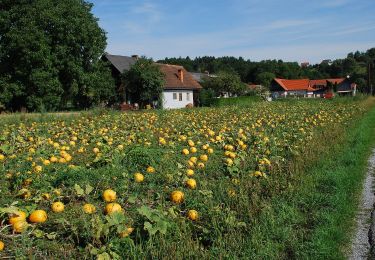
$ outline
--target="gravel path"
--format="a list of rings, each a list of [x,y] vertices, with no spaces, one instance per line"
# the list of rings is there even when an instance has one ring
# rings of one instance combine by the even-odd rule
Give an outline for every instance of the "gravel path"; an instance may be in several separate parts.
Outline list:
[[[354,260],[361,259],[369,259],[368,257],[370,249],[369,236],[368,236],[370,228],[371,222],[371,213],[374,209],[375,197],[374,193],[375,179],[375,148],[372,155],[369,160],[369,166],[365,181],[363,187],[361,202],[358,215],[356,220],[357,226],[354,238],[352,242],[352,247],[351,254],[349,258]]]

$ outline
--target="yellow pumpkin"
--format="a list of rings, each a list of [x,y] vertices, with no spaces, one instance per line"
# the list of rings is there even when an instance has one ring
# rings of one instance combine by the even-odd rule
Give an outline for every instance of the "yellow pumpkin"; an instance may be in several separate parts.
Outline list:
[[[184,193],[181,191],[177,190],[172,192],[170,197],[172,202],[177,203],[175,204],[179,204],[183,202],[184,200]]]
[[[189,178],[186,182],[186,186],[191,189],[195,189],[197,184],[195,180],[195,179],[190,178],[190,180]]]
[[[22,233],[27,230],[29,224],[25,221],[27,220],[20,220],[16,222],[15,222],[12,226],[14,232],[17,233]]]
[[[116,192],[110,189],[108,189],[104,191],[103,196],[104,201],[108,202],[112,202],[116,201]]]
[[[87,214],[92,214],[96,212],[96,209],[94,205],[92,204],[87,203],[87,205],[86,203],[83,207],[84,212]]]
[[[195,210],[189,210],[187,214],[188,218],[193,221],[196,221],[199,217],[198,212]]]
[[[110,203],[106,205],[105,209],[105,213],[108,215],[109,215],[115,212],[121,212],[122,210],[122,206],[117,203]]]
[[[22,211],[17,211],[19,212],[10,215],[9,218],[9,224],[13,225],[14,223],[18,221],[23,221],[21,220],[25,221],[26,217],[26,213]]]
[[[52,211],[56,213],[58,213],[63,212],[65,207],[63,203],[61,202],[54,202],[51,207]]]
[[[29,221],[32,223],[42,223],[46,221],[47,219],[47,213],[43,210],[36,210],[32,212],[29,217]]]

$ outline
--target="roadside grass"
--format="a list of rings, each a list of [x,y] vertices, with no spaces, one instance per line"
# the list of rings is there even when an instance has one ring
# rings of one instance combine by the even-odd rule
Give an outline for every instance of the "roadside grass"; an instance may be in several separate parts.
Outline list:
[[[256,221],[256,228],[247,242],[248,256],[255,259],[273,258],[278,259],[346,259],[355,225],[355,218],[358,208],[362,185],[367,168],[367,161],[375,142],[375,108],[372,108],[362,119],[358,119],[357,123],[346,129],[333,129],[327,134],[326,138],[322,138],[322,143],[316,143],[302,155],[301,161],[304,165],[295,165],[297,177],[292,185],[297,188],[293,191],[273,198],[268,209],[263,212]],[[322,152],[316,157],[317,150]]]

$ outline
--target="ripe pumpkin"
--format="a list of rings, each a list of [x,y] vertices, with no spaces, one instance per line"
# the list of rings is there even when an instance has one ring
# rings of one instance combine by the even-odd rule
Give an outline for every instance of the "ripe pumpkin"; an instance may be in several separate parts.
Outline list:
[[[115,212],[121,212],[122,210],[122,206],[117,203],[110,203],[106,205],[105,209],[105,213],[108,215],[109,215]]]
[[[189,178],[186,182],[186,186],[191,189],[195,189],[197,184],[195,180],[195,179],[190,178],[190,180]]]
[[[94,205],[92,204],[87,203],[87,205],[86,203],[83,207],[84,212],[87,214],[92,214],[96,212],[96,209]]]
[[[203,169],[205,166],[206,165],[202,162],[199,162],[197,165],[197,166],[199,169]]]
[[[23,233],[28,227],[28,222],[27,224],[26,220],[20,220],[16,222],[12,225],[12,227],[14,232],[17,233]]]
[[[26,213],[22,211],[17,211],[19,212],[10,215],[9,218],[9,224],[13,225],[15,223],[18,221],[23,221],[21,220],[25,221],[26,217]]]
[[[116,201],[116,192],[110,189],[108,189],[104,191],[103,196],[104,201],[108,202],[112,202]]]
[[[63,212],[65,207],[63,203],[61,202],[54,202],[51,207],[52,211],[56,213],[58,213]]]
[[[202,162],[207,162],[208,160],[208,156],[206,154],[202,154],[200,157],[200,160],[204,161]]]
[[[135,182],[140,183],[144,181],[144,175],[140,173],[135,173],[134,176]]]
[[[190,169],[187,169],[186,172],[187,176],[189,176],[189,177],[194,175],[194,170]]]
[[[5,246],[4,242],[0,241],[0,251],[3,251]]]
[[[191,153],[196,153],[197,152],[197,148],[195,147],[191,147],[190,150]]]
[[[147,168],[147,172],[150,173],[155,173],[155,168],[151,166],[150,166]]]
[[[197,220],[199,217],[198,212],[195,210],[189,210],[187,214],[188,218],[193,221]]]
[[[42,223],[46,221],[47,219],[47,213],[43,210],[36,210],[32,212],[29,217],[29,221],[32,223]]]
[[[179,204],[183,202],[184,200],[184,193],[181,191],[177,190],[172,192],[170,197],[171,201],[177,204]]]

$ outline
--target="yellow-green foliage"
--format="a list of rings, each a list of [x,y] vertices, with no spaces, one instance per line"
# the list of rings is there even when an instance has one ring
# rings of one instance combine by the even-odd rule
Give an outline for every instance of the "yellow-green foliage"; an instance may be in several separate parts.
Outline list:
[[[323,138],[327,130],[340,128],[344,131],[354,118],[359,117],[363,110],[359,102],[346,102],[315,101],[307,102],[256,103],[251,107],[224,107],[220,108],[146,112],[81,114],[67,120],[63,118],[40,120],[28,123],[4,124],[0,127],[0,216],[5,224],[9,213],[18,209],[29,213],[35,209],[45,209],[49,216],[45,223],[31,226],[20,236],[13,238],[11,226],[2,226],[0,230],[8,239],[7,254],[14,256],[27,256],[31,255],[63,257],[91,256],[112,257],[130,257],[136,255],[146,257],[160,257],[172,251],[178,256],[189,256],[189,251],[207,257],[223,244],[223,237],[232,237],[238,234],[251,234],[255,220],[267,206],[268,201],[278,194],[290,190],[294,176],[290,166],[298,158],[303,158],[305,150],[313,143],[328,141]],[[114,190],[122,210],[111,215],[105,215],[102,194],[105,189]],[[53,201],[61,201],[66,205],[63,213],[53,213],[50,208]],[[171,200],[171,192],[181,190],[184,196],[176,203]],[[87,203],[93,204],[97,211],[91,214],[85,214],[82,207]],[[199,217],[194,220],[188,219],[188,210],[196,210]],[[135,173],[141,173],[145,180],[136,182],[134,178]],[[157,251],[167,247],[170,251]],[[194,179],[196,184],[188,179]]]

